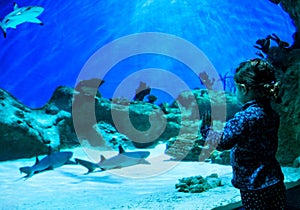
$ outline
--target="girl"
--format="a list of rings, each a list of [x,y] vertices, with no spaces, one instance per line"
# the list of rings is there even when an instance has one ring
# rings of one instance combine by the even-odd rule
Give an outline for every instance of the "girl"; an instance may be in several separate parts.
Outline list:
[[[217,132],[210,129],[209,125],[211,121],[208,116],[204,116],[201,131],[202,135],[206,138],[206,143],[217,147],[218,150],[226,150],[231,149],[231,163],[233,172],[232,185],[240,190],[242,202],[245,209],[256,209],[260,210],[267,209],[284,209],[286,201],[285,192],[284,177],[279,164],[275,157],[278,145],[278,140],[279,116],[275,113],[270,104],[271,100],[276,99],[278,91],[278,83],[275,82],[274,68],[266,61],[259,59],[253,59],[240,64],[236,71],[234,78],[237,90],[236,94],[238,99],[242,104],[242,111],[236,113],[234,117],[226,123],[223,132]]]

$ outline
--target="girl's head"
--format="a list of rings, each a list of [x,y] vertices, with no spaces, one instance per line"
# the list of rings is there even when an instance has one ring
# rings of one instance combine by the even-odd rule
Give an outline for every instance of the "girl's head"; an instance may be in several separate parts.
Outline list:
[[[234,77],[235,82],[237,87],[237,96],[239,100],[243,103],[253,99],[260,100],[269,100],[274,98],[276,99],[278,98],[279,82],[276,82],[275,74],[275,70],[273,66],[269,63],[261,59],[256,58],[245,62],[242,62],[236,70]]]

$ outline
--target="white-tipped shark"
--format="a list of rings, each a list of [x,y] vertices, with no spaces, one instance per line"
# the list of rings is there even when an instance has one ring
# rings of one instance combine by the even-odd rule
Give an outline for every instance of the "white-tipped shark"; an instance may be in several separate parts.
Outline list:
[[[70,160],[74,153],[65,151],[63,152],[52,152],[51,147],[49,147],[49,154],[45,157],[42,159],[40,161],[36,155],[36,161],[34,165],[32,166],[28,166],[19,168],[20,172],[26,174],[26,178],[43,171],[47,170],[51,170],[59,167],[66,164],[76,164],[71,161]]]
[[[121,145],[119,147],[119,154],[110,158],[106,159],[102,154],[100,157],[100,162],[98,163],[93,163],[89,161],[84,160],[75,158],[76,163],[78,163],[88,169],[88,173],[92,172],[96,169],[99,168],[103,170],[107,170],[121,168],[139,164],[150,164],[149,162],[145,160],[150,154],[150,152],[146,151],[125,152]]]
[[[14,10],[4,17],[4,18],[0,23],[0,27],[3,33],[4,37],[6,37],[6,34],[7,28],[11,28],[16,29],[17,25],[19,25],[26,22],[35,23],[42,25],[44,24],[37,18],[44,10],[44,8],[39,6],[30,6],[20,7],[20,9],[16,3],[14,3]]]

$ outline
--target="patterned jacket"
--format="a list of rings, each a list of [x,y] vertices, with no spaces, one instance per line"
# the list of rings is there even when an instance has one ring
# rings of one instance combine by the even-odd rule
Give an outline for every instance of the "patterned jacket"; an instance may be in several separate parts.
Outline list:
[[[284,177],[279,164],[275,157],[278,146],[278,139],[279,117],[272,109],[269,103],[259,103],[254,100],[246,103],[242,106],[242,111],[236,113],[234,117],[226,123],[223,132],[210,131],[206,140],[208,141],[215,137],[219,143],[217,149],[227,150],[231,149],[231,165],[233,169],[233,175],[232,184],[237,188],[244,190],[258,190],[278,183],[283,181]]]

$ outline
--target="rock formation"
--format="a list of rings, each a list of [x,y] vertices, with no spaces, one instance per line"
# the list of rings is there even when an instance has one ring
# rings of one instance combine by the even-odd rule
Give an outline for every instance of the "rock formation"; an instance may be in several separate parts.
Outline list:
[[[300,15],[299,17],[300,11],[300,1],[298,0],[279,0],[275,1],[269,0],[272,2],[278,4],[280,4],[283,9],[284,10],[289,14],[296,28],[296,31],[294,35],[294,41],[293,45],[292,45],[294,49],[299,49],[300,45],[300,38],[299,34],[300,26]]]
[[[1,144],[0,151],[0,160],[5,160],[26,157],[31,157],[37,154],[43,154],[48,152],[48,144],[55,148],[60,147],[66,144],[71,145],[70,137],[68,132],[69,124],[72,121],[70,113],[66,112],[62,110],[58,110],[54,113],[46,113],[46,109],[31,109],[25,106],[8,93],[5,91],[0,89],[0,140]]]
[[[179,183],[175,185],[175,188],[178,189],[179,192],[192,193],[200,193],[219,186],[223,186],[222,184],[222,180],[219,178],[217,174],[212,174],[204,178],[204,177],[201,176],[185,177],[186,178],[179,179]]]
[[[49,144],[54,148],[63,148],[76,146],[83,142],[87,142],[93,146],[104,147],[116,149],[120,143],[130,148],[139,147],[147,147],[152,145],[159,141],[166,141],[173,137],[188,135],[194,135],[198,133],[199,123],[199,119],[190,120],[195,113],[189,111],[188,107],[173,105],[168,108],[168,113],[164,113],[160,107],[154,104],[141,101],[130,101],[123,99],[115,99],[111,100],[101,97],[100,93],[96,92],[94,97],[90,94],[86,94],[86,88],[82,87],[76,90],[72,88],[60,86],[55,90],[50,100],[41,109],[31,109],[25,106],[4,90],[0,90],[0,140],[1,144],[0,155],[0,160],[5,160],[26,157],[31,157],[37,154],[47,153],[47,148]],[[202,112],[208,107],[210,102],[202,97],[203,90],[193,90],[192,95],[196,96],[199,108]],[[199,154],[199,149],[195,145],[185,160],[195,160]],[[188,93],[184,93],[179,97],[182,103],[188,105],[189,101]],[[232,113],[236,111],[237,105],[232,103],[228,109]],[[219,100],[212,100],[212,105],[218,106]],[[175,138],[178,146],[184,138]],[[174,154],[179,154],[177,148],[181,147],[172,147]],[[228,101],[234,101],[229,98]]]
[[[296,31],[293,37],[294,41],[289,48],[284,48],[281,46],[271,48],[267,54],[267,58],[272,64],[278,68],[277,77],[281,82],[281,96],[282,100],[281,104],[274,104],[275,108],[281,116],[281,123],[279,133],[279,147],[277,156],[281,164],[291,164],[300,154],[300,126],[299,122],[300,116],[300,106],[299,108],[300,101],[299,92],[300,88],[299,84],[300,74],[300,38],[299,34],[300,26],[300,0],[282,0],[280,1],[270,1],[279,5],[289,14],[295,25]]]
[[[58,87],[49,101],[45,106],[39,109],[31,109],[25,106],[4,90],[0,90],[0,160],[6,160],[33,156],[37,153],[39,154],[46,153],[48,145],[59,147],[70,147],[78,145],[81,140],[86,140],[93,145],[108,145],[115,148],[117,144],[125,144],[129,146],[144,147],[149,146],[158,141],[166,141],[173,137],[180,137],[175,139],[178,145],[185,144],[186,148],[172,146],[173,154],[180,154],[180,148],[185,154],[187,149],[192,149],[188,153],[188,159],[194,159],[199,152],[196,141],[198,137],[194,135],[194,131],[198,129],[199,124],[197,116],[213,107],[216,111],[214,120],[222,120],[230,118],[239,110],[239,105],[232,94],[222,94],[215,92],[209,92],[205,90],[195,90],[191,92],[183,92],[172,105],[161,105],[162,109],[154,104],[143,102],[144,95],[136,98],[141,100],[134,102],[122,99],[116,99],[110,100],[103,98],[96,88],[104,82],[92,79],[92,85],[80,83],[75,90],[68,87]],[[291,164],[300,154],[300,127],[299,122],[300,116],[299,99],[300,57],[300,0],[269,0],[276,4],[280,4],[285,11],[289,13],[296,27],[296,32],[294,36],[294,41],[289,47],[281,44],[264,51],[268,60],[278,69],[277,77],[281,82],[281,103],[273,105],[282,118],[279,132],[279,141],[278,158],[281,164]]]

